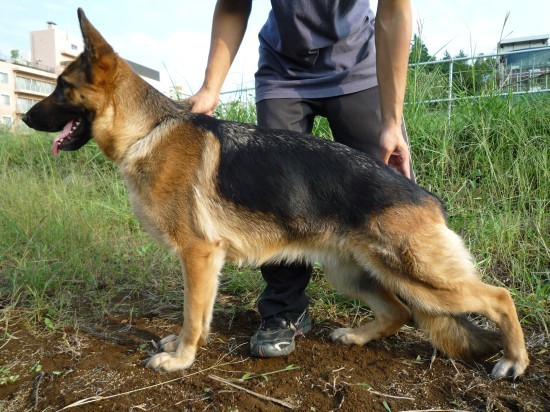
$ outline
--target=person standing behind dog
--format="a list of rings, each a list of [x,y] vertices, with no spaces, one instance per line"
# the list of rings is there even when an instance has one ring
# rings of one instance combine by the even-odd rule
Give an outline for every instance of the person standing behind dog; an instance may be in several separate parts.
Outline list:
[[[327,118],[334,140],[373,155],[407,177],[414,179],[403,119],[403,107],[408,59],[412,32],[410,0],[379,0],[376,19],[368,0],[271,0],[272,9],[259,35],[259,61],[255,79],[257,122],[262,127],[311,133],[315,116],[319,115]],[[262,266],[261,271],[267,285],[257,303],[262,322],[250,341],[252,355],[262,357],[286,356],[295,349],[294,337],[307,332],[312,328],[305,290],[312,273],[311,266],[303,264],[271,264]],[[253,0],[218,0],[214,11],[210,49],[204,82],[200,90],[188,99],[192,112],[211,115],[219,102],[221,88],[243,38],[251,10]]]

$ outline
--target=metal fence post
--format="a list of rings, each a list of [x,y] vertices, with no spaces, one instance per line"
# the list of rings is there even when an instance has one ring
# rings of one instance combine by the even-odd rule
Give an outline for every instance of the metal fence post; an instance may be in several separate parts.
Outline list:
[[[451,118],[452,97],[452,87],[453,67],[453,59],[451,56],[449,66],[449,75],[448,96],[448,111],[447,116],[448,124],[450,124]]]

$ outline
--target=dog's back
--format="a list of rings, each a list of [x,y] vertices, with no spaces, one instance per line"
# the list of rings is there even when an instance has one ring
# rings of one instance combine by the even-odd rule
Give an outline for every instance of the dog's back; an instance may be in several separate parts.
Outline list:
[[[307,219],[311,226],[334,219],[344,226],[364,225],[369,215],[397,205],[418,205],[428,199],[440,204],[438,212],[444,213],[443,207],[434,195],[402,176],[371,156],[341,144],[299,133],[282,130],[269,130],[246,124],[217,120],[207,116],[197,115],[190,120],[201,131],[212,134],[220,143],[219,163],[216,177],[220,195],[229,201],[248,209],[271,214],[290,228],[294,219]]]

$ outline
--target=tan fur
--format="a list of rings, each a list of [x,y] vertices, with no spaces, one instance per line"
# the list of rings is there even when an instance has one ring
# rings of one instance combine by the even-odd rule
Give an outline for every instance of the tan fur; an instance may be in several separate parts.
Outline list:
[[[492,335],[466,322],[464,314],[475,312],[493,320],[501,330],[505,354],[492,371],[496,376],[521,375],[528,364],[523,336],[512,299],[506,290],[482,283],[470,255],[459,236],[448,229],[440,205],[430,197],[422,204],[397,204],[368,216],[366,224],[345,228],[336,219],[323,221],[323,229],[299,239],[291,238],[280,221],[269,214],[251,210],[221,197],[217,184],[220,144],[216,136],[177,116],[177,106],[150,99],[145,117],[142,103],[149,92],[148,87],[110,47],[81,13],[81,26],[93,71],[91,84],[83,72],[84,61],[82,56],[61,75],[75,86],[66,92],[65,98],[94,112],[93,135],[102,152],[118,164],[128,189],[132,207],[143,225],[155,238],[170,247],[181,259],[185,290],[183,326],[178,336],[161,340],[163,352],[153,356],[146,365],[152,368],[173,371],[187,368],[193,363],[197,350],[208,338],[219,274],[226,259],[241,264],[259,265],[268,262],[318,262],[324,265],[327,277],[340,291],[362,300],[372,308],[376,320],[356,329],[338,329],[331,334],[332,338],[346,344],[362,344],[394,333],[413,316],[435,345],[453,356],[468,357],[494,350]],[[53,95],[39,103],[45,106],[56,103]],[[291,222],[298,227],[307,227],[306,220]]]
[[[459,236],[446,227],[442,219],[429,204],[417,207],[392,208],[371,221],[371,227],[376,236],[366,243],[358,260],[371,270],[382,285],[395,292],[410,304],[415,318],[421,328],[425,328],[434,345],[453,356],[464,358],[478,357],[492,353],[498,343],[494,338],[494,334],[480,329],[468,322],[460,314],[473,312],[482,315],[495,322],[503,334],[504,348],[504,357],[493,370],[494,374],[513,363],[522,371],[528,364],[528,358],[525,350],[523,333],[519,324],[514,304],[508,290],[482,283],[470,255]]]

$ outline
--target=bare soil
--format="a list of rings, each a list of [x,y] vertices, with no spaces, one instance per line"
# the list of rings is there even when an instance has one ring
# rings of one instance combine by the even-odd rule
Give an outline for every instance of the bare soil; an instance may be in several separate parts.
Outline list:
[[[466,364],[438,354],[432,359],[433,349],[414,328],[405,328],[395,336],[360,347],[347,347],[331,342],[328,338],[329,331],[336,325],[314,318],[314,328],[307,337],[297,339],[297,351],[284,358],[258,359],[249,357],[248,339],[258,325],[258,315],[250,310],[236,311],[217,306],[209,342],[200,351],[194,365],[188,370],[177,373],[161,373],[146,369],[143,364],[155,350],[153,342],[178,330],[182,316],[161,317],[157,314],[133,318],[129,315],[111,316],[100,323],[80,325],[78,330],[69,329],[53,332],[33,331],[21,321],[9,325],[7,338],[0,340],[0,370],[4,377],[14,376],[15,382],[0,384],[0,411],[46,410],[113,411],[277,411],[294,408],[300,411],[408,411],[431,410],[500,411],[550,411],[550,390],[548,382],[550,359],[544,339],[531,339],[529,350],[532,363],[525,376],[515,381],[508,379],[495,380],[488,375],[494,360],[481,364]]]

